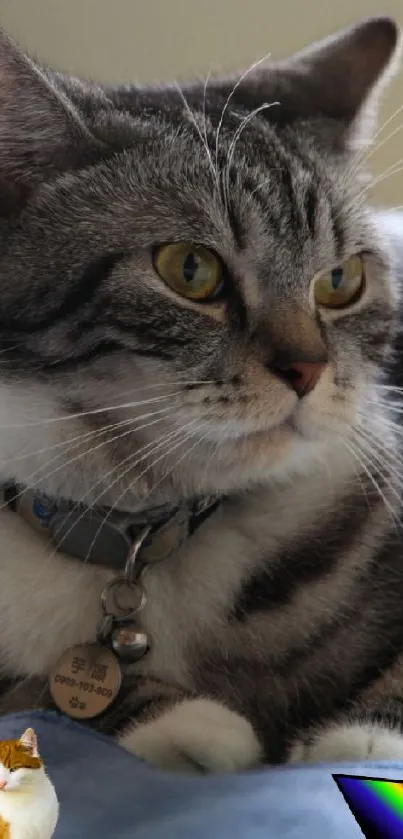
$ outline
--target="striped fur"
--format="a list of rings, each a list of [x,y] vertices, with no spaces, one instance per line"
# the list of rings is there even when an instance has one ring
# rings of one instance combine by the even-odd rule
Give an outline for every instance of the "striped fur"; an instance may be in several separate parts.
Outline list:
[[[146,572],[147,605],[141,617],[153,643],[147,658],[126,672],[118,702],[93,724],[147,758],[168,767],[216,771],[310,755],[318,736],[356,724],[364,742],[368,727],[392,730],[399,745],[403,726],[403,576],[401,534],[401,437],[398,403],[402,380],[400,295],[402,248],[361,197],[366,184],[356,156],[357,144],[367,140],[377,95],[389,72],[398,37],[392,21],[374,19],[290,60],[253,71],[238,85],[230,78],[182,87],[110,89],[67,78],[32,63],[4,35],[0,45],[0,455],[4,476],[78,503],[112,505],[129,510],[210,493],[225,495],[223,503],[173,557]],[[45,679],[65,647],[94,639],[99,618],[99,597],[112,572],[77,562],[55,550],[11,512],[0,510],[0,712],[51,705]],[[218,253],[226,269],[226,293],[223,301],[201,305],[182,299],[163,284],[152,267],[156,244],[179,240],[201,243]],[[312,306],[312,278],[360,252],[367,280],[359,302],[336,312]],[[323,362],[324,369],[314,389],[299,399],[285,371],[296,362]],[[265,102],[272,106],[252,115]]]

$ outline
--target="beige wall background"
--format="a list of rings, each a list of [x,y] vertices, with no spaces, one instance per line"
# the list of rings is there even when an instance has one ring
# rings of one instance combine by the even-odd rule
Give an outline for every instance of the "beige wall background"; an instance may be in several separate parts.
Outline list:
[[[403,0],[298,0],[171,0],[0,0],[0,24],[33,54],[65,71],[109,81],[149,81],[205,75],[210,71],[225,70],[246,66],[270,52],[274,56],[283,56],[306,44],[364,16],[375,14],[391,14],[403,25]],[[398,108],[402,108],[380,134],[371,159],[375,176],[384,177],[374,188],[375,201],[393,206],[403,205],[403,170],[386,177],[386,169],[403,164],[403,68],[393,82],[385,98],[381,118],[384,123]]]

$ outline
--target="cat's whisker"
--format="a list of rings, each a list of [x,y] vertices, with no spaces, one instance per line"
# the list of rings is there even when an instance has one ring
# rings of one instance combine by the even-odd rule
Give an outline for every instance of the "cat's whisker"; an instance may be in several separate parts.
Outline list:
[[[206,102],[208,85],[211,77],[211,68],[206,77],[203,90],[203,131],[205,147],[209,152],[209,158],[212,162],[212,157],[208,141],[207,126],[207,121]],[[214,179],[218,189],[219,189],[219,178],[217,166],[217,160],[214,167],[213,163],[214,175]],[[220,194],[219,192],[219,197],[221,197]]]
[[[158,412],[161,415],[150,421],[140,424],[139,426],[135,424],[138,418],[132,418],[126,423],[131,426],[129,429],[106,439],[89,448],[70,459],[63,462],[62,467],[65,468],[74,464],[80,460],[91,455],[114,442],[122,440],[124,437],[152,427],[161,422],[168,416],[174,413],[174,408],[167,408]],[[50,473],[46,473],[43,477],[42,475],[39,480],[45,480],[59,470],[54,470]],[[69,451],[73,451],[81,445],[80,441],[78,445],[74,445]],[[64,457],[65,453],[63,451],[62,455],[58,455],[57,458]],[[32,488],[32,484],[28,483],[29,488]],[[43,467],[49,466],[49,462]]]
[[[232,99],[237,89],[248,76],[263,63],[269,59],[271,52],[269,52],[263,57],[248,67],[241,75],[234,85],[224,104],[220,117],[216,133],[215,150],[215,167],[217,173],[218,171],[219,141],[225,115]]]
[[[58,417],[54,417],[30,422],[22,424],[16,423],[12,425],[0,425],[0,429],[19,428],[27,428],[31,427],[70,421],[84,417],[91,416],[95,416],[107,413],[113,411],[128,409],[139,407],[171,399],[182,394],[182,390],[178,390],[171,394],[166,394],[148,399],[137,401],[139,402],[128,402],[120,404],[73,413],[68,414]]]
[[[39,420],[29,420],[23,423],[15,423],[11,425],[0,424],[0,429],[19,428],[23,429],[27,427],[49,424],[55,421],[60,422],[76,419],[87,416],[99,414],[112,410],[118,410],[121,408],[136,407],[156,401],[170,399],[178,395],[183,395],[184,390],[188,388],[208,386],[214,386],[216,383],[214,379],[187,378],[182,379],[178,378],[148,385],[127,389],[120,391],[120,396],[142,392],[149,389],[173,387],[182,389],[173,393],[166,393],[151,400],[143,400],[138,402],[118,404],[100,409],[96,409],[74,413],[70,413],[57,418],[52,417]]]
[[[129,461],[129,467],[123,473],[119,473],[118,478],[113,483],[108,485],[96,498],[94,502],[94,507],[98,504],[103,495],[108,492],[112,486],[124,477],[130,469],[137,465],[160,449],[164,445],[179,436],[188,425],[192,425],[197,421],[195,417],[192,420],[182,426],[162,435],[162,437],[152,441],[142,447],[137,451],[131,453],[102,476],[101,480],[96,482],[91,488],[92,493],[97,486],[123,467]],[[81,499],[81,503],[86,499],[86,494]]]
[[[377,177],[371,179],[369,183],[365,187],[356,197],[356,204],[361,205],[364,199],[367,195],[373,188],[394,175],[396,175],[403,171],[403,158],[400,158],[396,163],[387,168],[384,172],[380,173]]]
[[[379,440],[376,434],[369,436],[368,429],[364,429],[360,427],[357,435],[357,429],[355,429],[356,433],[354,441],[361,452],[366,458],[367,463],[371,466],[384,481],[387,479],[387,484],[400,505],[401,495],[397,491],[395,486],[391,484],[389,479],[394,475],[398,480],[399,484],[402,480],[401,473],[395,469],[396,460],[393,460],[393,451],[386,452],[385,448]]]
[[[401,393],[403,397],[403,387],[381,383],[377,383],[376,387],[379,389],[389,390]]]
[[[0,356],[6,355],[7,353],[12,352],[24,346],[25,345],[21,342],[16,344],[9,346],[11,347],[6,347],[0,350]]]
[[[158,451],[163,448],[174,439],[182,434],[185,429],[197,423],[199,419],[195,418],[178,429],[164,436],[160,443],[152,446],[149,452],[143,453],[139,459],[136,455],[131,454],[110,471],[103,476],[103,480],[114,472],[119,469],[129,461],[129,465],[125,468],[123,472],[119,471],[119,475],[94,499],[93,506],[97,506],[104,495],[109,492],[116,484],[121,482],[132,469],[144,460],[152,456]],[[89,558],[92,549],[99,535],[102,528],[127,492],[156,465],[165,457],[166,457],[183,443],[183,439],[180,439],[177,445],[165,451],[155,460],[151,463],[147,463],[145,468],[130,486],[125,488],[115,500],[114,504],[109,509],[100,526],[96,532],[89,548],[87,559]],[[75,521],[64,536],[65,539],[77,523]],[[92,492],[96,485],[91,488]]]
[[[383,393],[379,393],[375,399],[367,396],[365,402],[366,406],[373,406],[377,408],[385,410],[388,415],[399,414],[403,409],[403,391],[401,394],[400,389],[395,390],[388,390]]]
[[[93,539],[88,551],[87,556],[85,561],[88,561],[92,550],[101,531],[113,511],[128,492],[133,490],[133,488],[138,481],[146,474],[149,469],[154,467],[162,460],[166,458],[181,446],[189,439],[194,436],[194,432],[189,432],[173,446],[172,446],[144,469],[129,486],[121,493],[105,516]],[[176,465],[182,461],[183,457],[176,462],[174,467],[155,484],[153,485],[152,489],[145,498],[148,498],[168,475],[172,472]]]
[[[11,462],[12,463],[21,461],[31,457],[36,457],[41,454],[70,446],[70,444],[79,443],[96,438],[102,435],[116,430],[125,426],[133,424],[134,421],[138,421],[154,417],[163,413],[165,414],[171,410],[171,405],[161,409],[125,419],[115,423],[109,423],[97,429],[93,429],[70,438],[42,448],[35,451],[30,451],[23,454],[0,460],[0,466],[4,466]],[[73,451],[75,447],[71,447],[69,451]],[[48,461],[47,465],[53,461]]]
[[[380,450],[385,464],[389,465],[392,473],[396,466],[402,467],[401,468],[402,481],[403,479],[403,455],[397,452],[395,446],[386,444],[384,440],[380,440],[377,434],[373,433],[364,424],[359,426],[360,432],[363,437],[370,437],[372,445],[376,445]],[[383,429],[385,433],[385,437],[393,433],[395,443],[397,438],[402,437],[403,429],[397,429],[387,425],[383,425]],[[399,438],[396,442],[400,442]]]
[[[364,425],[368,419],[368,415],[365,411],[369,410],[376,409],[378,417],[382,422],[386,421],[394,426],[396,425],[394,418],[395,415],[399,416],[402,409],[402,403],[390,403],[385,400],[372,400],[367,398],[365,402],[365,408],[356,406],[355,411],[363,420]]]
[[[235,132],[228,151],[227,163],[225,169],[223,184],[225,196],[225,203],[228,209],[230,203],[229,199],[230,195],[230,172],[236,146],[243,132],[251,120],[255,118],[258,114],[275,106],[281,103],[277,101],[269,103],[264,103],[255,109],[244,118]]]
[[[116,426],[122,428],[129,424],[129,430],[110,437],[94,446],[86,449],[77,456],[65,462],[64,465],[66,467],[82,458],[90,455],[107,445],[121,439],[129,434],[143,430],[153,426],[159,422],[164,420],[166,417],[175,413],[175,406],[168,406],[157,411],[135,417],[129,418]],[[46,463],[43,468],[45,468],[60,457],[64,457],[66,453],[62,453]],[[77,444],[70,447],[69,451],[73,451],[80,447],[82,442],[80,439]],[[147,418],[147,422],[136,425],[137,421]],[[91,435],[90,439],[94,439],[98,434],[95,430]],[[103,428],[100,433],[101,435],[107,433]]]
[[[368,492],[363,479],[362,474],[362,469],[360,473],[359,465],[360,465],[357,457],[354,456],[352,460],[352,464],[354,471],[356,477],[360,485],[362,493],[365,499],[368,509],[371,510],[370,500],[368,496]],[[331,484],[332,478],[330,474],[330,482]]]
[[[252,199],[255,194],[266,186],[271,183],[272,179],[272,176],[259,183],[249,194],[249,199]],[[277,171],[275,170],[280,168],[278,167],[272,167],[270,172]]]
[[[132,453],[116,465],[93,484],[89,488],[73,505],[68,515],[64,520],[64,526],[67,526],[69,521],[73,520],[70,526],[64,533],[63,539],[67,538],[75,527],[80,523],[85,514],[84,508],[77,519],[72,520],[76,511],[82,506],[85,506],[85,501],[88,495],[93,493],[96,488],[105,481],[105,479],[121,468],[126,463],[130,460],[130,465],[126,471],[128,471],[143,460],[151,456],[171,439],[173,435],[177,436],[184,429],[180,429],[176,431],[164,434],[159,438],[143,446],[134,453]],[[56,553],[63,546],[59,544],[55,544],[55,537],[57,537],[57,530],[51,539],[49,539],[45,547],[53,549],[47,558],[52,559]],[[112,487],[122,479],[120,473],[117,478],[108,485],[94,500],[92,504],[93,507],[97,506],[104,494],[110,491]]]
[[[403,205],[396,205],[398,206],[388,207],[388,211],[392,212],[401,210],[403,209]]]
[[[397,391],[390,390],[379,394],[376,399],[368,397],[366,399],[366,404],[376,406],[379,408],[385,409],[389,412],[399,413],[399,410],[403,408],[403,393],[402,395]]]
[[[102,447],[106,446],[129,435],[161,422],[165,419],[165,415],[154,420],[139,427],[134,426],[136,419],[132,419],[133,427],[126,431],[105,440],[88,450],[82,452],[66,461],[63,459],[61,463],[51,471],[44,474],[40,474],[36,481],[31,480],[54,462],[64,456],[65,453],[57,456],[41,466],[25,479],[25,488],[15,495],[16,500],[23,496],[27,488],[32,489],[36,488],[39,483],[53,476],[62,470],[86,457]],[[0,505],[0,511],[8,507],[6,502]],[[80,443],[74,447],[70,451],[82,444]]]
[[[382,405],[378,402],[373,402],[369,399],[365,405],[371,410],[372,407],[377,410],[377,419],[379,424],[385,431],[385,438],[381,440],[378,436],[377,431],[372,426],[368,428],[368,416],[364,409],[357,408],[356,413],[359,423],[358,427],[364,432],[370,434],[380,441],[385,450],[385,453],[392,453],[394,459],[398,456],[395,451],[394,444],[394,435],[399,434],[403,432],[403,428],[400,424],[395,422],[391,416],[388,405]],[[389,440],[391,444],[390,450],[388,444]],[[388,430],[393,434],[392,438]]]
[[[398,423],[396,423],[392,420],[385,417],[382,420],[382,426],[386,432],[391,431],[395,437],[401,437],[403,434],[403,427]]]
[[[358,151],[354,157],[350,166],[347,170],[343,179],[343,184],[347,183],[354,176],[357,171],[371,156],[377,152],[379,147],[376,143],[377,139],[398,114],[402,112],[403,108],[403,104],[393,112],[377,130],[373,136],[369,147],[366,146]]]
[[[211,465],[219,450],[222,442],[218,440],[212,450],[209,456],[206,461],[203,471],[203,476],[204,480],[203,483],[206,483],[207,475]]]
[[[189,105],[183,91],[178,83],[175,84],[176,89],[180,96],[184,105],[186,112],[190,120],[197,132],[207,155],[209,166],[217,192],[218,197],[220,197],[220,189],[216,169],[215,171],[212,155],[207,140],[207,136],[204,137],[203,133],[192,110]],[[204,126],[207,124],[204,121]]]
[[[371,147],[361,161],[361,165],[365,165],[372,156],[378,152],[381,148],[401,131],[403,130],[403,121],[397,127],[378,143]]]
[[[194,451],[197,446],[201,444],[208,438],[210,431],[208,419],[207,421],[202,421],[198,429],[187,434],[182,442],[182,444],[186,442],[197,434],[197,441],[188,449],[184,453],[167,472],[165,472],[157,482],[153,486],[146,498],[161,485],[179,464]],[[208,428],[205,434],[200,436],[200,432],[207,424]],[[164,454],[166,458],[172,453],[173,449]],[[132,489],[133,484],[129,487],[128,491]],[[179,448],[176,445],[174,449]],[[215,450],[217,450],[217,446]]]
[[[169,388],[181,388],[181,395],[188,389],[202,387],[214,386],[217,382],[213,379],[209,379],[191,378],[187,377],[182,379],[177,377],[170,379],[167,377],[164,381],[121,390],[117,394],[120,398],[129,394],[133,396],[138,393],[142,393],[149,390],[162,389],[165,391]],[[25,414],[27,421],[23,424],[19,423],[17,427],[24,428],[28,425],[36,424],[38,425],[47,423],[49,418],[44,418],[40,420],[29,420]],[[29,405],[31,406],[37,404],[42,407],[42,400],[38,399],[36,404],[34,396],[30,396]],[[86,415],[84,409],[80,414],[74,414],[73,418],[79,418]],[[70,419],[71,413],[60,418],[61,421]],[[12,426],[0,425],[0,428],[16,428],[15,423]],[[171,398],[172,392],[162,394],[165,398]],[[120,405],[116,405],[117,410]],[[108,410],[104,407],[103,411]],[[84,390],[84,399],[85,397],[85,388]]]
[[[367,404],[377,405],[382,407],[391,408],[397,407],[395,408],[403,407],[403,392],[400,396],[399,390],[395,391],[391,390],[379,394],[375,400],[367,396],[366,400]]]
[[[396,463],[403,466],[403,462],[396,457],[396,452],[392,449],[388,451],[375,433],[363,426],[353,429],[356,433],[355,440],[362,445],[366,442],[370,448],[370,452],[373,459],[374,463],[380,463],[385,470],[387,474],[392,474],[400,481],[402,481],[402,472],[396,469]],[[400,495],[398,497],[400,501]]]
[[[370,480],[378,495],[382,500],[385,507],[391,515],[394,522],[400,525],[396,512],[384,494],[378,483],[368,467],[368,466],[364,459],[365,453],[353,444],[352,440],[343,440],[346,447],[357,461]]]
[[[399,173],[403,171],[403,157],[397,163],[370,180],[361,193],[358,194],[356,201],[356,206],[362,207],[369,193],[377,186],[389,178],[399,174]]]
[[[392,403],[369,400],[367,401],[368,407],[372,407],[380,409],[386,413],[385,420],[395,425],[394,417],[399,417],[403,412],[403,407],[401,403]]]
[[[86,500],[90,494],[93,494],[97,487],[103,484],[106,478],[113,474],[118,470],[126,463],[130,461],[129,469],[132,468],[143,460],[151,456],[159,448],[165,444],[168,439],[169,441],[174,433],[179,433],[179,431],[167,433],[164,433],[161,437],[146,444],[135,452],[129,455],[104,474],[94,483],[87,490],[72,506],[72,507],[64,522],[65,527],[80,507],[85,507]],[[117,478],[113,481],[97,495],[90,505],[94,507],[98,505],[102,497],[121,479],[119,474]],[[85,514],[85,508],[77,519],[73,520],[71,526],[64,534],[64,539],[68,537],[72,530],[82,519]],[[54,546],[54,538],[49,540],[47,547],[54,547],[49,557],[53,557],[59,548],[59,545]]]
[[[163,436],[160,442],[155,445],[155,441],[150,444],[150,451],[148,451],[139,458],[137,452],[128,456],[102,478],[108,477],[123,466],[129,461],[129,466],[121,473],[120,471],[118,478],[102,492],[108,492],[110,488],[125,477],[132,468],[140,463],[147,458],[153,455],[164,446],[182,435],[185,430],[195,425],[200,419],[194,418],[178,428]],[[102,496],[103,493],[96,498],[95,504],[97,504]],[[146,472],[150,469],[153,464],[147,466]],[[138,478],[136,475],[136,482]]]

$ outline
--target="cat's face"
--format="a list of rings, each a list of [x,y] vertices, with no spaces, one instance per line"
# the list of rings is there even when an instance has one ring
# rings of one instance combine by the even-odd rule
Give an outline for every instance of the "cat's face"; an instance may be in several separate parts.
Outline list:
[[[27,729],[19,740],[0,741],[0,794],[18,791],[24,791],[36,784],[39,776],[43,775],[43,763],[38,753],[36,736],[32,729]]]
[[[179,91],[101,91],[53,77],[31,79],[9,45],[3,45],[0,69],[9,86],[3,94],[4,125],[0,124],[0,145],[7,130],[9,160],[0,148],[0,182],[4,182],[4,223],[0,230],[0,269],[2,300],[0,319],[1,373],[4,386],[2,425],[8,424],[7,443],[14,478],[75,497],[85,489],[88,500],[130,507],[133,498],[149,496],[150,489],[187,494],[246,486],[251,480],[296,469],[350,433],[364,413],[385,353],[397,303],[383,242],[365,206],[354,145],[368,115],[367,104],[394,52],[397,31],[390,21],[372,22],[285,65],[254,72],[239,85],[223,80]],[[18,124],[14,102],[18,101],[26,122]],[[45,456],[40,452],[51,445],[59,448]]]

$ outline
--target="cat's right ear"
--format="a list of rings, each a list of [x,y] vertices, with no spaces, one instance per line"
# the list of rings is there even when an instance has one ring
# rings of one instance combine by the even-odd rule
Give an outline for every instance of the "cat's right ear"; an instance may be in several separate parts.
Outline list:
[[[28,753],[33,757],[37,758],[39,757],[37,736],[32,728],[28,728],[22,735],[19,742]]]
[[[62,90],[56,86],[52,76],[28,58],[6,34],[0,31],[0,213],[9,207],[10,211],[25,203],[28,196],[39,184],[60,172],[84,166],[99,156],[101,143],[92,136],[71,102]]]

